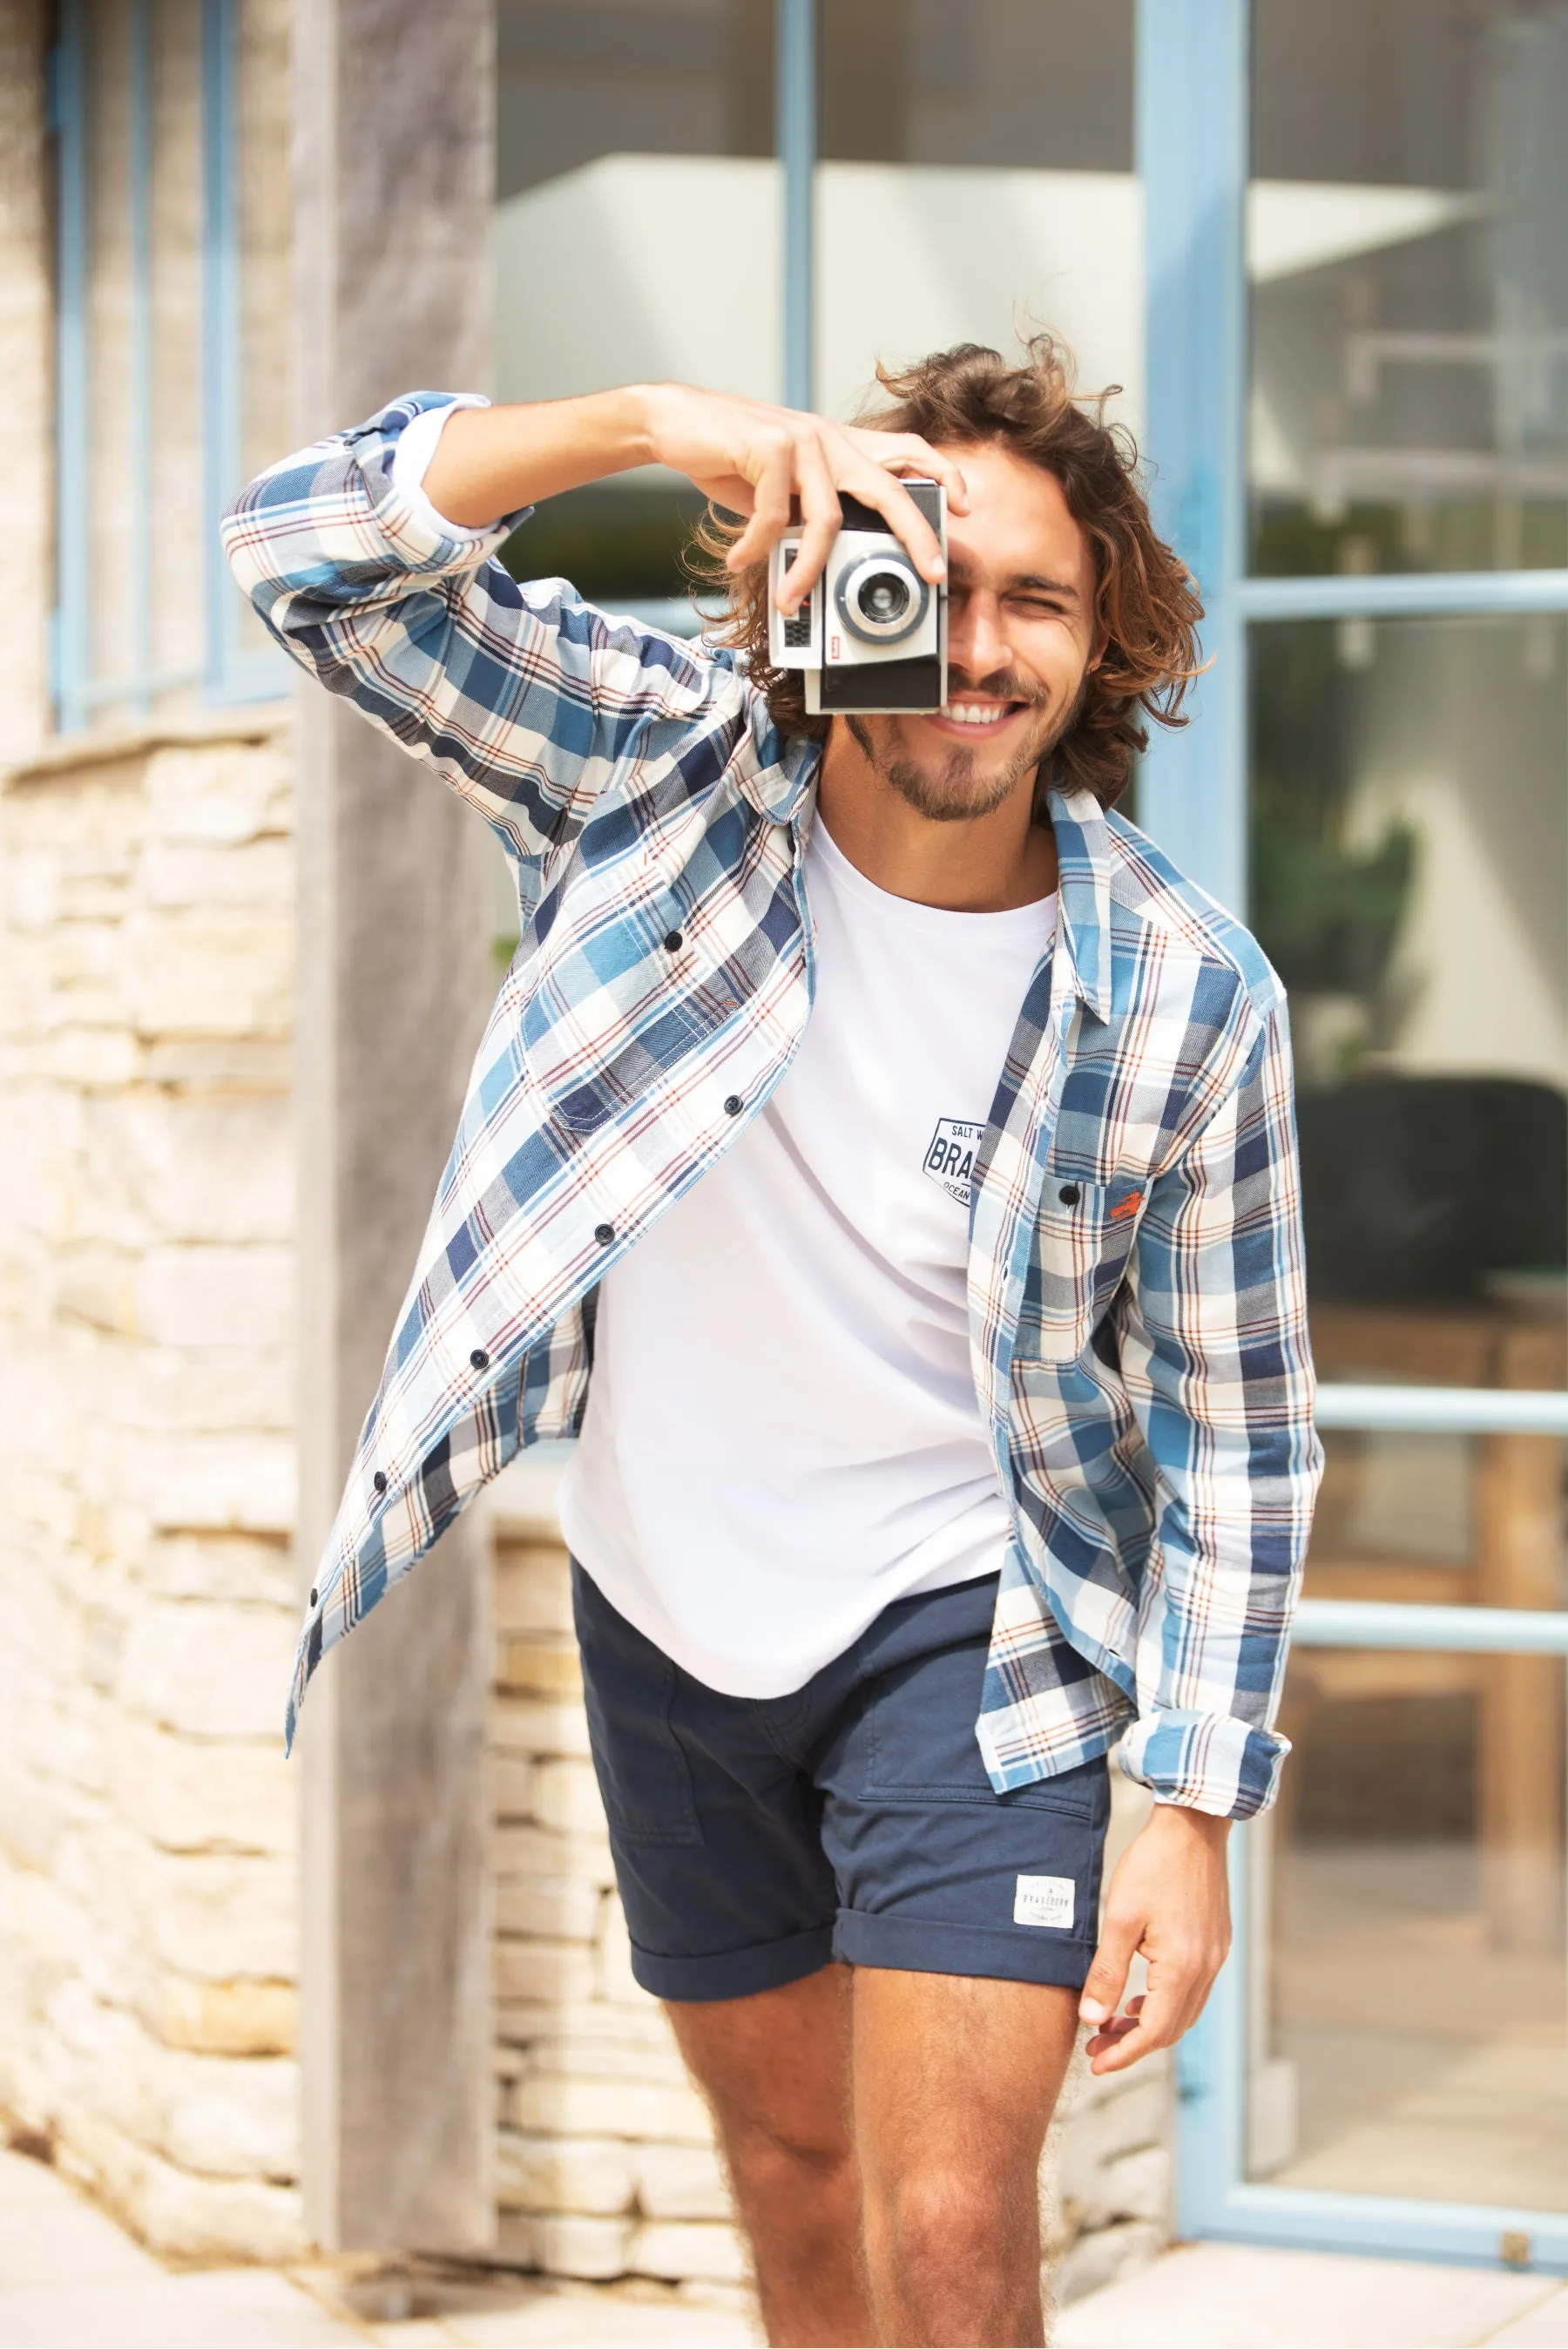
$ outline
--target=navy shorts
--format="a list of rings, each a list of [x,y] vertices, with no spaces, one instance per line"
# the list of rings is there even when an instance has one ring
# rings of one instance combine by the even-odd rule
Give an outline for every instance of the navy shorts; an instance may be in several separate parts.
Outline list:
[[[995,1576],[891,1605],[850,1649],[791,1694],[765,1701],[723,1695],[691,1677],[625,1620],[575,1564],[573,1587],[591,1737],[638,1982],[663,2000],[711,2002],[755,1993],[810,1975],[834,1958],[855,1964],[1081,1987],[1093,1952],[1109,1791],[1104,1758],[999,1796],[986,1776],[975,1734],[997,1584]]]

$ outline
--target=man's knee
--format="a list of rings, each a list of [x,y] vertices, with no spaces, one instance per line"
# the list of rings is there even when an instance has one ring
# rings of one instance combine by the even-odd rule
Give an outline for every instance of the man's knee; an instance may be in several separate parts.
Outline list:
[[[853,2146],[847,2129],[792,2126],[779,2121],[731,2116],[722,2118],[721,2133],[727,2158],[738,2195],[746,2202],[761,2196],[779,2205],[835,2198],[857,2184]]]
[[[882,2236],[884,2251],[909,2279],[935,2275],[954,2276],[1007,2264],[1010,2252],[1031,2251],[1037,2239],[1037,2188],[1032,2176],[1025,2181],[986,2173],[984,2168],[940,2161],[917,2165],[900,2176],[884,2180],[876,2196],[870,2233]]]

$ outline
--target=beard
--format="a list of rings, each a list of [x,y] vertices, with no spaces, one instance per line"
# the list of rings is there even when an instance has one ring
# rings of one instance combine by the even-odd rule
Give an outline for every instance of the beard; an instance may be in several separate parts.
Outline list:
[[[1038,769],[1074,722],[1084,698],[1084,687],[1056,722],[1047,718],[1047,698],[1024,679],[1005,676],[989,679],[975,691],[1030,705],[1039,715],[1024,743],[996,769],[982,768],[979,750],[955,745],[937,769],[922,765],[898,751],[896,734],[877,735],[864,716],[847,716],[847,729],[874,772],[918,814],[936,823],[975,820],[992,814]]]

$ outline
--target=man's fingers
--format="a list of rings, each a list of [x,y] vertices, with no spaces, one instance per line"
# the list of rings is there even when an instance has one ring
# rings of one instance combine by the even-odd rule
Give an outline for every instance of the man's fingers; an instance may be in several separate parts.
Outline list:
[[[738,473],[690,475],[696,489],[716,506],[734,514],[749,515],[752,510],[754,492],[752,483]]]
[[[787,574],[788,590],[781,585],[779,603],[781,612],[796,611],[822,571],[841,523],[841,508],[820,442],[813,436],[808,436],[797,443],[796,464],[803,530],[797,555]]]
[[[1102,2043],[1109,2044],[1125,2036],[1134,2028],[1145,2001],[1143,1993],[1129,1999],[1125,2011],[1111,2016],[1100,2025],[1088,2044],[1091,2049]]]
[[[753,486],[750,518],[746,529],[729,551],[726,563],[737,572],[765,558],[790,519],[795,471],[793,438],[781,431],[769,442]]]
[[[1079,2008],[1080,2019],[1091,2024],[1102,2024],[1111,2018],[1123,1994],[1130,1964],[1143,1934],[1144,1920],[1136,1914],[1119,1915],[1112,1909],[1106,1914],[1100,1940],[1084,1983]]]
[[[1112,2044],[1097,2054],[1092,2041],[1089,2051],[1091,2068],[1097,2075],[1127,2068],[1158,2048],[1173,2044],[1184,2027],[1187,2001],[1186,1986],[1171,1980],[1162,1987],[1154,1986],[1139,2001],[1131,2029],[1115,2034]]]
[[[892,436],[897,459],[882,463],[895,462],[900,471],[923,474],[941,482],[947,492],[950,507],[958,513],[968,512],[967,485],[960,464],[914,435]],[[876,459],[873,450],[868,447],[861,451]]]
[[[1129,2002],[1128,2014],[1110,2018],[1089,2043],[1088,2053],[1095,2074],[1124,2069],[1158,2049],[1173,2045],[1197,2020],[1214,1976],[1206,1960],[1196,1954],[1188,1960],[1165,1958],[1150,1965],[1148,1993]]]
[[[943,483],[955,511],[967,511],[966,486],[958,464],[913,435],[889,436],[830,425],[804,417],[780,424],[759,440],[755,469],[723,477],[691,475],[707,494],[749,518],[725,559],[729,569],[738,572],[765,559],[791,520],[793,501],[798,497],[803,527],[799,551],[790,568],[788,600],[780,596],[780,610],[794,611],[820,576],[842,519],[838,492],[847,491],[880,512],[925,578],[939,583],[946,572],[940,540],[898,477],[899,471],[925,473]]]
[[[879,511],[907,550],[917,569],[929,580],[936,583],[945,577],[945,564],[939,540],[909,493],[894,475],[875,465],[856,460],[835,470],[836,485]]]

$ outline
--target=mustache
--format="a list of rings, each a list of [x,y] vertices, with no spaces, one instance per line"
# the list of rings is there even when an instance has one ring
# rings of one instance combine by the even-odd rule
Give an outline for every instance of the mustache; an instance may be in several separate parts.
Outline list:
[[[1032,707],[1043,707],[1050,698],[1048,689],[1037,681],[1010,671],[999,670],[977,680],[950,665],[948,675],[948,699],[964,697],[965,693],[1018,702]]]

